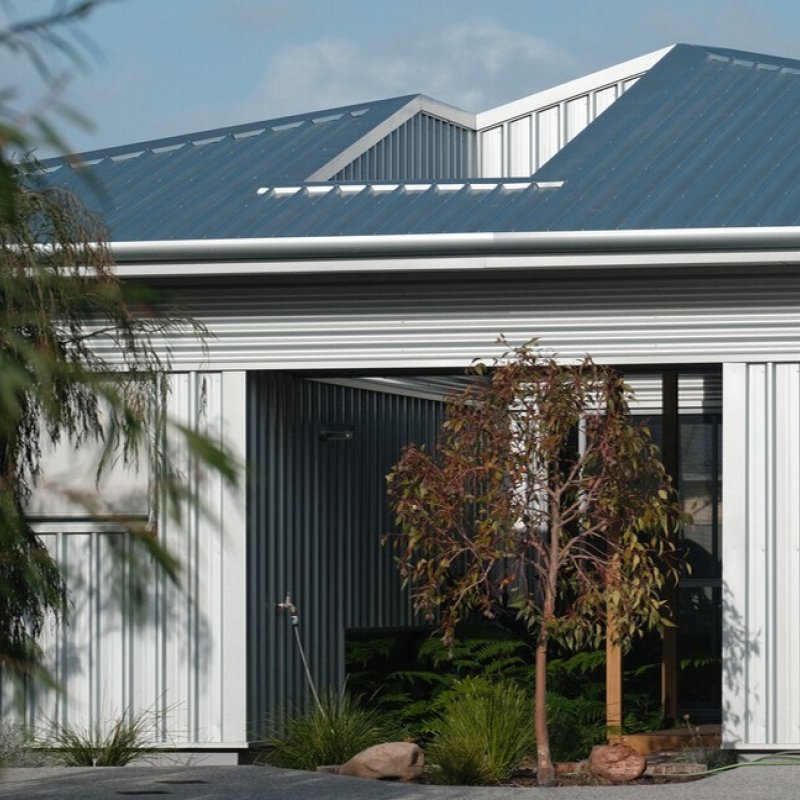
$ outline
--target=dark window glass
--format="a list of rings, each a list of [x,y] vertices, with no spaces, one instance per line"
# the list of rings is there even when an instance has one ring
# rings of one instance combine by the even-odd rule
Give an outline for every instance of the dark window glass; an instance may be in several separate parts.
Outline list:
[[[721,418],[719,414],[680,416],[680,464],[679,491],[684,510],[692,515],[692,521],[684,527],[684,537],[691,573],[687,577],[695,580],[704,579],[719,579],[721,574],[720,542],[721,496],[720,439]]]

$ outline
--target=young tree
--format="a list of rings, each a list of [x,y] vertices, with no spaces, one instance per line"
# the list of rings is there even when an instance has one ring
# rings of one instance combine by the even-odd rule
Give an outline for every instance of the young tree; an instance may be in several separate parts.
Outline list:
[[[475,383],[448,399],[445,419],[435,454],[410,444],[386,480],[399,531],[393,538],[403,582],[411,587],[416,610],[437,625],[446,644],[452,642],[457,623],[478,612],[492,619],[501,608],[513,609],[535,638],[535,725],[539,783],[552,783],[554,774],[546,720],[546,667],[549,647],[555,644],[574,650],[588,646],[599,647],[608,633],[625,648],[642,632],[668,624],[668,613],[662,593],[669,582],[677,580],[676,531],[682,516],[672,486],[646,428],[632,420],[628,405],[630,391],[619,374],[586,358],[580,365],[565,366],[527,346],[511,349],[491,370],[479,365]]]

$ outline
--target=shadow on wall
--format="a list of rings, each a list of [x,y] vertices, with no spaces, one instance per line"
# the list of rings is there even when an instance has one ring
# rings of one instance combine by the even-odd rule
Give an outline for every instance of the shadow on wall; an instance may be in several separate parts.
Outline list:
[[[746,683],[748,667],[751,659],[761,656],[759,645],[760,631],[751,636],[740,609],[735,603],[730,587],[723,580],[722,589],[722,607],[723,629],[722,643],[723,663],[723,705],[722,709],[723,729],[723,746],[733,748],[745,741],[745,733],[753,718],[752,707],[762,702],[763,698]]]
[[[22,720],[38,729],[51,723],[66,724],[82,729],[105,726],[125,713],[151,713],[159,728],[153,731],[154,742],[175,743],[197,739],[199,724],[197,703],[189,700],[198,697],[212,662],[212,643],[209,623],[198,596],[195,564],[180,559],[184,581],[179,589],[146,555],[132,556],[128,534],[100,529],[88,523],[73,522],[40,534],[49,548],[56,553],[66,573],[70,601],[66,624],[52,625],[42,639],[46,665],[56,686],[40,681],[5,681],[2,697],[2,715]],[[191,547],[184,545],[183,557],[190,556]]]

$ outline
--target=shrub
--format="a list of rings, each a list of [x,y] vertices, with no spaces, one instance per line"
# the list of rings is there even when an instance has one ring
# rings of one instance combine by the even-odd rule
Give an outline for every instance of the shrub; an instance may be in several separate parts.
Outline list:
[[[312,770],[321,765],[342,764],[367,747],[397,738],[397,728],[387,721],[378,709],[365,707],[359,700],[344,693],[330,691],[320,694],[321,709],[315,706],[309,713],[278,721],[285,731],[284,735],[270,740],[270,749],[264,758],[270,765],[287,768]]]
[[[450,784],[473,785],[497,783],[509,777],[533,746],[533,709],[531,700],[516,683],[509,681],[493,683],[484,678],[468,678],[460,681],[442,697],[443,710],[437,733],[427,752],[433,778],[438,782]]]
[[[100,722],[89,728],[81,728],[69,725],[54,725],[47,744],[54,749],[55,758],[61,763],[67,766],[124,766],[139,757],[153,751],[150,734],[154,721],[150,712],[141,712],[136,715],[127,710],[107,728]]]
[[[497,681],[512,681],[528,692],[534,687],[533,650],[525,636],[497,626],[469,625],[459,630],[452,648],[448,650],[439,639],[418,632],[415,638],[386,635],[349,641],[347,650],[348,682],[411,736],[423,743],[431,738],[443,707],[443,700],[461,679],[479,675]],[[552,756],[557,761],[575,761],[586,757],[594,745],[605,742],[607,736],[605,693],[605,650],[571,653],[557,652],[548,662],[548,721]],[[629,733],[658,730],[664,720],[658,696],[658,665],[646,661],[625,671],[624,717],[622,732]]]
[[[587,757],[594,745],[606,743],[606,712],[605,703],[585,696],[567,697],[561,694],[548,692],[548,723],[552,756],[557,761],[577,761]]]
[[[531,648],[526,642],[500,629],[481,626],[464,628],[450,650],[445,648],[440,639],[423,633],[368,638],[348,641],[346,652],[349,685],[365,696],[410,737],[422,741],[429,739],[441,711],[440,699],[461,679],[478,675],[490,677],[494,680],[515,679],[524,686],[531,685],[532,679],[528,665]]]

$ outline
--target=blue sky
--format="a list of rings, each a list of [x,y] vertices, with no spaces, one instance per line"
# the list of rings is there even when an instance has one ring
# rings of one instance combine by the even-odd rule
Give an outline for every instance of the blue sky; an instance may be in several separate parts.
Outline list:
[[[94,122],[90,131],[60,122],[60,130],[72,149],[79,151],[270,118],[372,99],[421,92],[471,111],[479,111],[679,41],[736,48],[800,58],[800,4],[795,0],[674,0],[665,3],[645,0],[338,0],[110,0],[73,30],[91,42],[85,71],[62,65],[72,74],[61,99]],[[0,87],[14,87],[17,109],[41,108],[51,102],[28,67],[8,53],[0,53]],[[51,9],[52,0],[7,0],[0,4],[0,21]]]

